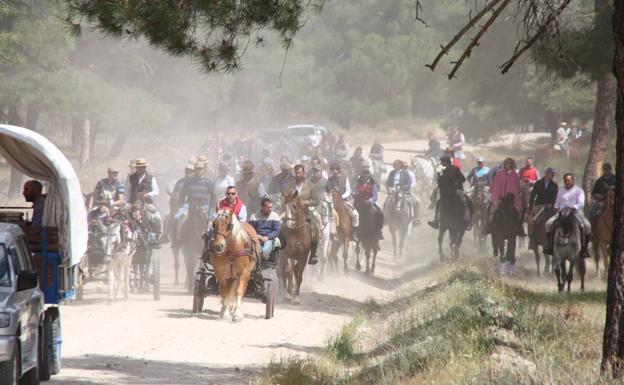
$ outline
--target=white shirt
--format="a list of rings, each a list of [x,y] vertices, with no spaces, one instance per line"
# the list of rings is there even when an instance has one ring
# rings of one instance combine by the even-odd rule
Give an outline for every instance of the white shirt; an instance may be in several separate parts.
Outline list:
[[[415,174],[411,169],[407,169],[407,172],[410,179],[410,189],[414,189],[416,186],[416,178]]]
[[[557,138],[556,143],[558,144],[562,144],[566,142],[568,138],[568,134],[567,130],[563,127],[559,127],[557,131]]]
[[[342,198],[346,200],[346,199],[350,198],[352,192],[351,190],[350,183],[348,178],[346,178],[345,181],[345,192],[342,196]]]
[[[217,177],[215,181],[215,186],[214,188],[215,194],[218,199],[222,199],[225,195],[227,187],[231,186],[235,186],[235,181],[233,177],[228,175],[227,175],[223,178]]]
[[[559,189],[557,196],[556,202],[554,207],[559,210],[567,207],[572,208],[579,210],[583,209],[585,204],[585,194],[583,190],[575,184],[572,188],[568,189],[564,187],[564,188]]]

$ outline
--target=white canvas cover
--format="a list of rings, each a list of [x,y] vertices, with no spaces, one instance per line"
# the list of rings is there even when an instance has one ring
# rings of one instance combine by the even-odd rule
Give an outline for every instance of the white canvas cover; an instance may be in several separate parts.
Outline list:
[[[43,222],[44,226],[54,226],[59,228],[59,241],[67,261],[73,265],[79,263],[86,252],[88,239],[87,216],[79,180],[70,162],[56,146],[42,135],[22,127],[7,125],[0,125],[0,153],[11,165],[24,174],[36,179],[46,182],[47,195],[44,212]]]

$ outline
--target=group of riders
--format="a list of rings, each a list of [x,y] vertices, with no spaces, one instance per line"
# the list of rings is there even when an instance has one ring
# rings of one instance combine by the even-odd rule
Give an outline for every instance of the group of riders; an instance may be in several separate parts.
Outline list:
[[[176,182],[170,194],[170,213],[164,225],[155,203],[160,191],[155,177],[147,171],[148,162],[144,159],[136,159],[130,164],[131,172],[122,179],[117,168],[108,168],[108,176],[97,183],[94,193],[95,200],[89,219],[110,215],[111,208],[121,210],[129,204],[138,207],[149,234],[149,243],[156,248],[169,237],[175,238],[191,209],[202,209],[210,219],[219,211],[234,213],[240,222],[251,224],[256,229],[264,253],[272,258],[274,249],[280,246],[280,229],[285,197],[294,191],[304,207],[311,232],[312,243],[308,264],[318,263],[317,251],[322,228],[328,224],[332,240],[336,237],[336,215],[330,215],[329,224],[321,215],[320,206],[328,200],[323,198],[337,191],[344,200],[352,223],[354,237],[358,236],[359,218],[352,202],[356,199],[372,202],[375,212],[376,237],[383,240],[384,209],[377,204],[380,182],[384,184],[388,192],[397,193],[407,204],[410,225],[418,225],[420,202],[412,193],[419,181],[408,163],[398,159],[394,161],[386,180],[380,181],[381,173],[376,172],[377,165],[383,165],[384,147],[376,139],[366,159],[360,146],[349,158],[349,146],[342,135],[337,140],[327,134],[318,146],[304,148],[295,162],[285,155],[278,160],[279,172],[272,173],[273,158],[265,150],[255,163],[218,150],[220,154],[213,170],[207,156],[192,157],[184,169],[184,176]],[[466,158],[464,152],[465,138],[456,125],[450,127],[447,147],[443,149],[434,135],[428,134],[428,148],[424,155],[436,164],[436,187],[431,195],[431,208],[435,208],[434,219],[428,223],[433,229],[440,226],[440,207],[445,200],[458,199],[464,209],[458,214],[469,231],[472,223],[472,195],[477,184],[485,186],[489,193],[488,218],[492,218],[504,199],[513,199],[513,206],[517,213],[518,234],[523,236],[522,219],[535,205],[550,206],[558,210],[568,207],[573,208],[583,235],[582,255],[586,256],[591,224],[584,214],[585,194],[575,183],[573,175],[568,173],[563,176],[564,187],[560,188],[554,180],[555,172],[551,167],[545,168],[543,178],[529,156],[524,166],[517,170],[515,160],[508,158],[498,167],[487,167],[484,157],[478,157],[476,165],[465,177],[461,170]],[[610,163],[603,164],[603,176],[596,182],[592,196],[591,216],[595,216],[605,199],[607,190],[613,187],[615,181]],[[546,253],[553,253],[553,230],[558,219],[556,214],[546,224],[548,244],[544,248]],[[528,205],[523,200],[523,191],[526,187],[531,190]],[[464,192],[465,181],[472,187]],[[501,263],[514,263],[502,259]]]

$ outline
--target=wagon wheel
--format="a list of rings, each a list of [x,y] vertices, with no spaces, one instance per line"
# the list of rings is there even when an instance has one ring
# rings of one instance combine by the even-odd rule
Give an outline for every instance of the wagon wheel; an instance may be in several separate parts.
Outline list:
[[[153,299],[157,301],[160,300],[160,257],[158,254],[154,255],[150,246],[149,251],[150,257],[152,264],[152,275],[153,295]]]
[[[201,313],[203,309],[204,299],[204,295],[206,291],[206,280],[202,271],[198,271],[195,277],[194,286],[193,307],[192,312],[196,314]]]
[[[266,296],[265,315],[265,319],[269,319],[273,318],[277,294],[277,286],[275,281],[271,280],[266,280]]]

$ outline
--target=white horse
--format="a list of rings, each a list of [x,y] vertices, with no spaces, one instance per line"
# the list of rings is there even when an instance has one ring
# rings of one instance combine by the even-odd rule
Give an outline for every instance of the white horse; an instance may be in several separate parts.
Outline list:
[[[108,292],[107,303],[113,303],[117,298],[120,288],[123,290],[124,299],[127,300],[129,296],[129,279],[132,257],[136,248],[136,241],[131,233],[119,221],[111,220],[106,226],[101,219],[97,219],[97,223],[101,232],[100,240],[105,256],[105,260],[108,264],[107,270]],[[122,239],[122,231],[128,232],[126,238],[125,245]]]
[[[317,252],[319,257],[319,261],[317,273],[318,280],[323,280],[328,259],[332,244],[331,233],[332,221],[334,221],[333,212],[333,207],[331,197],[328,193],[324,192],[321,197],[320,203],[316,210],[318,210],[321,218],[321,228],[319,244]]]
[[[435,186],[435,180],[437,161],[434,157],[428,157],[418,154],[411,158],[411,166],[417,181],[417,193],[420,198],[421,202],[427,202],[431,193]]]

